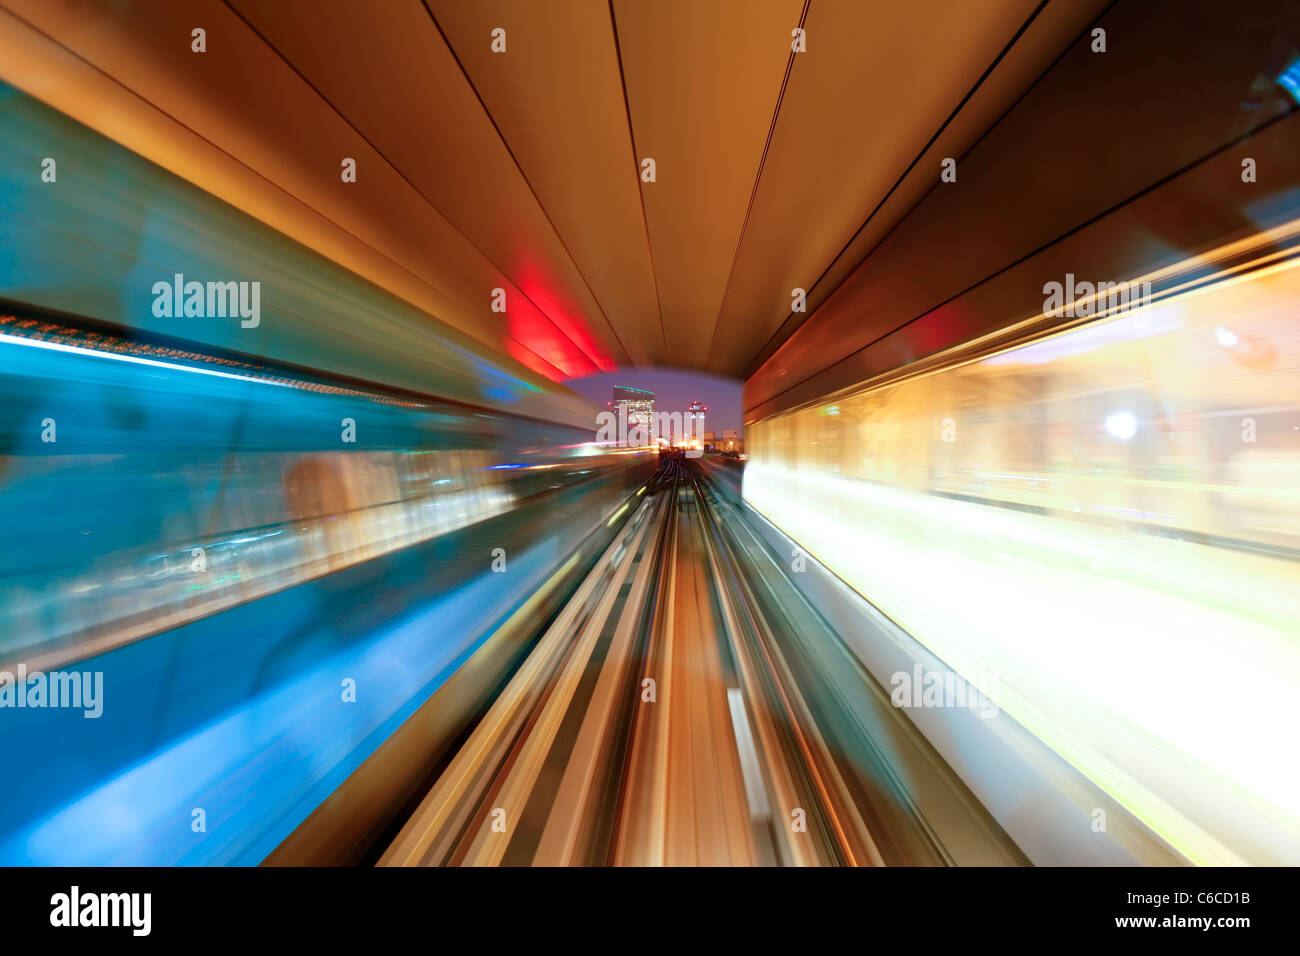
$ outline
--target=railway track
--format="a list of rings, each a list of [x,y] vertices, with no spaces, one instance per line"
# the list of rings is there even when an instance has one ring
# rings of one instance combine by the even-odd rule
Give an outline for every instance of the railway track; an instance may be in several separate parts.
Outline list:
[[[937,759],[901,716],[859,665],[848,681],[872,701],[869,707],[827,684],[806,652],[806,641],[828,642],[790,593],[778,593],[782,577],[755,538],[746,538],[736,502],[719,493],[698,463],[666,456],[662,468],[605,552],[467,738],[379,860],[380,865],[866,865],[955,862],[890,763],[903,739],[922,771],[906,770],[909,780],[933,787]],[[1024,862],[949,772],[944,781],[963,826],[989,836],[984,862]],[[841,738],[861,735],[863,720],[888,723],[887,754],[846,751]],[[867,727],[868,735],[880,739],[882,726]],[[831,666],[849,671],[847,658]]]

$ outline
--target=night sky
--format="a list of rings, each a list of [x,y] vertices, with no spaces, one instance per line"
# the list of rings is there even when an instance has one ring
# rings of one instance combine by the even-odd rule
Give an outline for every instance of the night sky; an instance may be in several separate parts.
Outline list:
[[[708,407],[705,429],[719,433],[725,429],[742,428],[742,383],[738,380],[679,370],[653,368],[598,374],[565,382],[568,387],[603,407],[612,400],[613,385],[622,385],[654,391],[657,411],[681,411],[684,415],[692,401],[699,400]]]

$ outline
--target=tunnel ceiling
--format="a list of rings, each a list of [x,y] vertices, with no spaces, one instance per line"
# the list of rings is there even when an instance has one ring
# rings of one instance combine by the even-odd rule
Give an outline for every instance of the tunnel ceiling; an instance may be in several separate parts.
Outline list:
[[[630,365],[672,365],[742,376],[796,328],[936,179],[941,156],[961,154],[1075,34],[1101,3],[1016,0],[881,2],[822,0],[486,2],[395,0],[366,4],[298,0],[171,3],[167,0],[106,4],[92,17],[83,3],[0,0],[0,36],[21,55],[6,78],[476,338],[557,380]],[[808,290],[807,313],[791,314],[795,288]],[[342,182],[342,159],[356,159],[357,182]],[[206,52],[192,51],[191,32],[206,30]],[[804,28],[806,51],[793,52],[791,32]],[[506,312],[490,308],[496,288],[506,290]],[[644,159],[654,159],[654,182],[641,181]],[[504,29],[505,52],[493,52],[493,30]]]

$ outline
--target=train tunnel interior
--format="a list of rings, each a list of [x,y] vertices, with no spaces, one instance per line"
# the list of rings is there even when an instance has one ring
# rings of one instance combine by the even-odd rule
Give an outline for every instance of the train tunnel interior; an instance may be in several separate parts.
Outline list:
[[[0,863],[24,865],[1268,865],[1300,863],[1300,775],[1294,758],[1300,655],[1300,6],[1283,0],[655,0],[405,0],[368,4],[315,0],[0,0],[0,741],[22,780],[0,791]],[[659,399],[644,385],[678,376],[729,397],[737,420]]]

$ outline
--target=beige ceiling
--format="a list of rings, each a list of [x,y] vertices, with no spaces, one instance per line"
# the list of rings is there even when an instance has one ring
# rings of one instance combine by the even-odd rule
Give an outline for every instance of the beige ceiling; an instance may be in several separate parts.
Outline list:
[[[0,0],[0,27],[24,31],[29,44],[50,46],[51,71],[74,60],[88,69],[79,98],[57,83],[4,74],[11,81],[536,371],[560,380],[627,365],[672,365],[740,376],[803,320],[790,312],[794,287],[809,290],[809,314],[866,252],[862,237],[879,234],[908,211],[898,200],[933,183],[936,136],[958,156],[1036,74],[1023,64],[1044,64],[1073,38],[1079,17],[1045,14],[1039,0],[541,0],[229,0],[123,0],[102,4],[57,0]],[[84,89],[98,81],[139,101],[86,115]],[[1053,11],[1096,9],[1098,0],[1051,0]],[[1016,84],[988,69],[1004,59],[1021,63]],[[358,182],[340,182],[341,158],[357,159]],[[190,30],[207,30],[207,53],[190,51]],[[494,288],[508,292],[504,315],[489,308]],[[805,28],[807,52],[792,52],[791,32]],[[639,163],[655,160],[656,182],[641,182]],[[506,53],[492,52],[492,30],[506,30]],[[1016,57],[1002,56],[1015,37]]]

